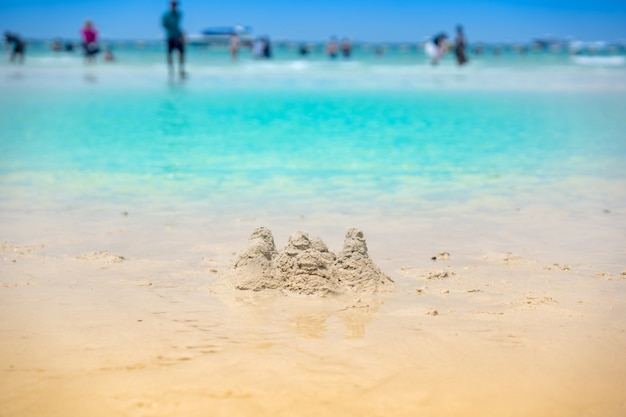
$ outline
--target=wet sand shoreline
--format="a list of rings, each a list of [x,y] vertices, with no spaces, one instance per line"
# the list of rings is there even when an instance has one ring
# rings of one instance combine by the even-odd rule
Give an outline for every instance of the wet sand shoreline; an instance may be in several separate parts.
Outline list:
[[[345,230],[337,226],[351,218],[314,216],[285,224],[284,218],[237,219],[198,233],[197,218],[177,223],[163,219],[156,229],[154,223],[119,226],[127,217],[112,221],[95,220],[69,229],[61,222],[43,232],[33,227],[43,220],[20,214],[15,227],[6,227],[0,271],[0,373],[0,416],[153,415],[334,415],[481,415],[490,414],[535,416],[622,415],[626,402],[621,385],[626,368],[623,352],[626,342],[626,279],[624,254],[619,250],[621,211],[589,215],[586,220],[508,214],[488,229],[489,219],[482,218],[483,237],[472,228],[442,217],[429,219],[430,227],[394,219],[360,218],[374,262],[396,282],[390,294],[319,297],[235,290],[219,283],[246,244],[245,236],[261,221],[277,225],[277,245],[282,245],[295,227],[319,236],[337,251]],[[584,230],[589,246],[576,250],[567,240]],[[533,232],[541,220],[545,234],[562,232],[545,241]],[[449,259],[431,260],[439,251],[449,251]],[[579,229],[571,232],[570,221],[577,222]],[[597,240],[606,244],[591,251]],[[160,233],[164,242],[153,242]]]

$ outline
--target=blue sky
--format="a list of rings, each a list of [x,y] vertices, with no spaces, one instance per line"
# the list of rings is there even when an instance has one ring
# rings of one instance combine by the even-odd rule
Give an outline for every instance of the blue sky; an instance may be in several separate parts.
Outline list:
[[[279,0],[241,0],[234,2],[213,2],[205,0],[181,0],[181,8],[184,14],[183,28],[188,33],[196,33],[206,27],[236,24],[252,25],[255,34],[298,40],[323,40],[332,35],[366,41],[419,41],[436,32],[444,30],[451,34],[456,24],[463,23],[470,41],[526,41],[549,34],[560,37],[572,37],[585,41],[608,40],[626,40],[626,0],[574,0],[566,1],[542,0],[466,1],[457,0],[423,1],[389,0],[334,1],[322,0],[302,2]],[[168,0],[0,0],[0,31],[10,30],[32,38],[77,38],[79,29],[86,18],[92,19],[104,37],[114,39],[158,39],[164,36],[159,25],[160,16],[167,8]]]

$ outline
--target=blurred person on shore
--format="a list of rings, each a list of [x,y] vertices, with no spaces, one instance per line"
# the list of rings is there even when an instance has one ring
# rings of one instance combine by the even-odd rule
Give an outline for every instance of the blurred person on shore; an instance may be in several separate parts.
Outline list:
[[[259,37],[254,40],[252,44],[252,50],[251,50],[253,58],[258,59],[272,59],[272,46],[269,37],[263,36],[264,37]]]
[[[7,48],[12,45],[13,48],[11,52],[10,58],[10,62],[16,62],[23,63],[24,59],[25,47],[25,43],[20,36],[7,30],[4,34],[5,39],[5,43]]]
[[[263,40],[263,57],[266,59],[271,59],[272,57],[272,46],[269,37],[264,37]]]
[[[87,63],[93,63],[97,54],[99,53],[98,38],[98,33],[93,24],[90,20],[86,20],[84,25],[80,32],[81,33],[83,52],[84,50],[85,59]]]
[[[447,49],[447,35],[443,32],[436,35],[430,40],[426,43],[424,49],[427,55],[430,57],[432,65],[437,65],[442,57],[445,53]]]
[[[472,50],[474,54],[478,56],[483,55],[485,46],[481,44],[478,44],[474,46]]]
[[[237,61],[238,57],[239,50],[240,44],[241,43],[238,34],[233,32],[230,36],[229,42],[229,46],[230,50],[231,60],[236,61]]]
[[[253,58],[257,59],[261,59],[263,57],[264,43],[263,39],[261,38],[255,38],[252,44],[252,48],[251,50]]]
[[[301,56],[307,56],[310,52],[310,48],[308,44],[302,43],[299,47],[298,51],[300,55]]]
[[[458,25],[456,29],[456,34],[454,50],[458,65],[463,65],[467,63],[468,59],[466,53],[467,43],[464,35],[462,26]]]
[[[331,37],[329,41],[326,46],[326,54],[327,54],[329,58],[334,59],[337,57],[338,47],[337,41],[335,37]]]
[[[51,46],[51,50],[57,52],[62,51],[63,49],[62,41],[59,39],[55,39],[52,44]]]
[[[344,58],[350,58],[352,53],[352,45],[349,39],[348,38],[344,38],[341,43],[340,49],[342,54]]]
[[[104,61],[109,62],[113,62],[115,61],[115,57],[113,53],[112,48],[109,44],[105,47],[104,58],[103,56]]]
[[[178,9],[178,2],[174,0],[170,2],[170,9],[163,14],[161,22],[164,29],[165,29],[167,42],[167,62],[170,76],[172,76],[174,72],[174,68],[173,55],[174,51],[178,51],[179,73],[181,79],[186,78],[187,74],[184,70],[185,58],[185,42],[183,33],[180,27],[180,25],[182,18],[182,14]]]

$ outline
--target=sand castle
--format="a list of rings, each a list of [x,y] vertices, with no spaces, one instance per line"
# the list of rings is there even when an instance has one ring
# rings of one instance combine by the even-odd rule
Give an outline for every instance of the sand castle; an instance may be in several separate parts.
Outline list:
[[[263,227],[255,229],[250,237],[248,247],[238,258],[229,275],[236,289],[257,291],[267,289],[275,289],[304,294],[313,294],[322,295],[347,292],[360,293],[373,293],[393,287],[393,281],[378,268],[368,256],[367,247],[363,234],[360,230],[352,228],[347,231],[343,249],[338,255],[330,251],[322,240],[310,237],[305,232],[296,232],[290,237],[284,251],[277,251],[271,231]]]

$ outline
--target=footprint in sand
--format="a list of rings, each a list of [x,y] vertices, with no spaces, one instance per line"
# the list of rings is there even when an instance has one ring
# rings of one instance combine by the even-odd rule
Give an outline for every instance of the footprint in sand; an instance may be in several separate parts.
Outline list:
[[[450,278],[456,276],[456,272],[445,270],[447,271],[435,271],[429,272],[427,276],[426,275],[426,279],[431,280],[440,280]]]
[[[450,253],[445,251],[443,251],[431,257],[431,260],[436,261],[445,261],[450,259]]]
[[[100,261],[104,263],[110,264],[115,263],[120,263],[128,260],[123,256],[111,253],[105,250],[106,251],[94,252],[75,257],[77,259],[89,261]]]
[[[599,271],[600,272],[596,272],[594,276],[599,279],[610,280],[614,279],[613,278],[613,276],[611,273]]]

